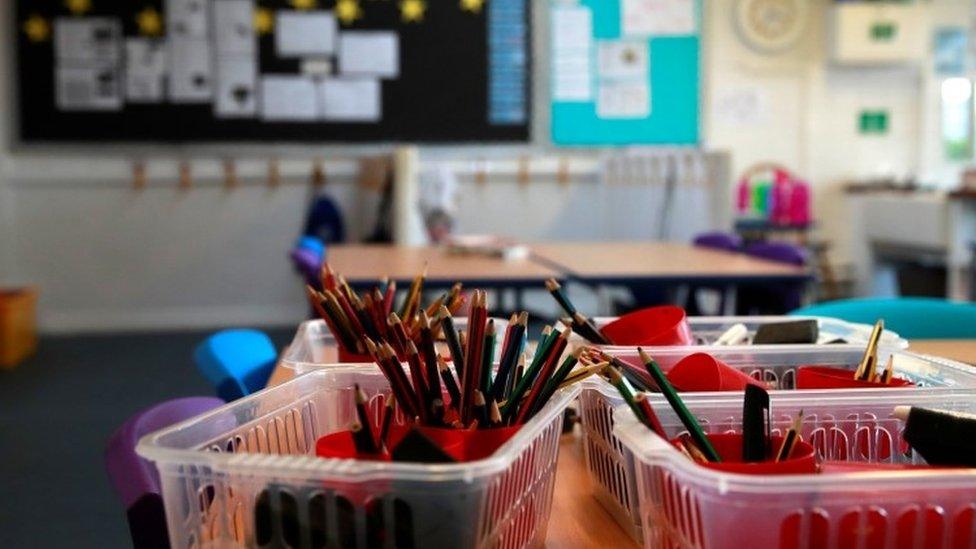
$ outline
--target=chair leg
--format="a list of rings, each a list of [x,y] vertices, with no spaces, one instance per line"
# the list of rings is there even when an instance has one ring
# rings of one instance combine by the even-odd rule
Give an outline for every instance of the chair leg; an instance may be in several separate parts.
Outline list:
[[[725,287],[723,296],[721,302],[721,314],[724,316],[730,316],[735,315],[737,303],[737,286],[730,284]]]
[[[690,299],[694,299],[695,295],[691,291],[691,287],[685,283],[675,288],[674,297],[674,303],[683,308],[688,309]]]

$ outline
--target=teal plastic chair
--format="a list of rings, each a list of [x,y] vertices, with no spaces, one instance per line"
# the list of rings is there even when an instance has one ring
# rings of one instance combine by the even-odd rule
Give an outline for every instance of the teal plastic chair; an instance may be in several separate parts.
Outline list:
[[[199,370],[215,388],[218,397],[229,402],[263,389],[266,385],[276,363],[277,354],[273,344],[269,337],[261,331],[250,329],[233,329],[217,332],[198,345],[194,352],[194,359]]]
[[[908,339],[967,339],[976,338],[976,304],[931,298],[864,298],[827,302],[808,306],[792,311],[791,315],[817,316],[832,317],[852,322],[872,324],[882,317],[887,328]]]

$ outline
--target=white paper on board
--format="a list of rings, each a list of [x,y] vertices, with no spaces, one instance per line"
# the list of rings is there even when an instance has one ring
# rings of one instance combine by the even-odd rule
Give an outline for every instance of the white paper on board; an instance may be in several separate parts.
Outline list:
[[[695,35],[696,29],[695,0],[620,0],[621,31],[624,37],[638,37],[680,35]]]
[[[593,47],[592,32],[592,12],[586,7],[567,7],[556,7],[552,11],[552,92],[554,101],[579,102],[589,102],[593,97],[592,51]]]
[[[603,119],[637,119],[646,118],[650,115],[651,99],[649,82],[631,81],[603,81],[599,86],[597,101],[597,116]]]
[[[147,38],[127,38],[125,44],[125,96],[129,102],[142,103],[159,103],[165,100],[165,85],[167,70],[167,48],[164,40]]]
[[[765,90],[757,86],[739,86],[737,87],[723,87],[716,92],[712,107],[715,119],[718,123],[736,127],[749,126],[760,126],[768,123],[770,119],[769,112],[769,104]]]
[[[254,0],[215,0],[213,4],[213,11],[215,46],[217,56],[228,55],[256,55],[256,39],[253,27]]]
[[[210,42],[206,39],[170,39],[169,46],[170,78],[169,82],[170,98],[174,103],[197,103],[212,101],[213,91]]]
[[[262,119],[270,121],[312,121],[317,119],[319,114],[315,83],[312,78],[301,76],[263,76],[261,80],[260,98]]]
[[[60,65],[55,69],[56,91],[56,105],[59,109],[67,111],[119,111],[123,106],[123,102],[119,70],[117,65],[109,63],[95,66],[82,66]]]
[[[244,55],[235,57],[220,57],[216,63],[216,91],[214,111],[216,118],[244,118],[257,116],[257,66],[256,61],[252,56]]]
[[[353,32],[341,32],[339,36],[339,69],[341,75],[366,75],[384,78],[397,78],[400,72],[399,51],[399,41],[397,33],[384,31],[355,31]]]
[[[331,78],[322,80],[319,86],[320,99],[323,111],[323,119],[332,122],[377,122],[382,118],[381,93],[381,87],[379,79],[367,78]]]
[[[298,57],[312,55],[330,55],[336,52],[337,23],[333,13],[329,11],[305,11],[301,12],[281,10],[277,12],[275,35],[276,51],[279,56],[286,57]]]
[[[54,48],[55,58],[60,61],[82,62],[103,64],[108,63],[117,63],[121,57],[122,41],[121,23],[117,18],[94,17],[74,18],[60,17],[55,19],[54,30],[55,35]]]
[[[301,74],[309,76],[322,77],[327,77],[333,74],[334,63],[331,59],[325,58],[307,58],[301,60],[299,69]]]
[[[598,43],[598,73],[601,78],[624,78],[645,79],[649,78],[649,52],[647,40],[633,40],[631,41],[602,41]]]
[[[207,0],[166,0],[165,8],[166,14],[167,33],[170,40],[190,38],[204,38],[209,36],[209,18]]]

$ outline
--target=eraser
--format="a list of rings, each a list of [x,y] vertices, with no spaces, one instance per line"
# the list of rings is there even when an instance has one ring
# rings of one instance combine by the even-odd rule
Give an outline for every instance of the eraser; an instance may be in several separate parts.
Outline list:
[[[753,339],[753,344],[814,344],[818,341],[819,331],[818,323],[816,319],[801,320],[763,324],[759,326]]]

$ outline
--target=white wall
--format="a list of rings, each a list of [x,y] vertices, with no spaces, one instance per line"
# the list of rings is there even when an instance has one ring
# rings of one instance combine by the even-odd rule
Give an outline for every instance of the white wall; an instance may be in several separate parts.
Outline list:
[[[80,148],[12,149],[10,116],[0,118],[0,133],[7,138],[0,154],[0,283],[33,283],[41,286],[41,326],[49,331],[282,323],[293,324],[306,312],[299,284],[286,259],[286,250],[297,235],[309,194],[306,186],[249,187],[227,192],[216,186],[181,192],[174,189],[179,158],[194,157],[194,174],[199,180],[220,185],[220,157],[229,153],[226,147],[115,148],[95,153]],[[811,24],[800,46],[790,54],[768,57],[749,51],[733,33],[730,0],[707,1],[703,54],[705,146],[733,152],[733,174],[760,160],[778,160],[809,178],[816,188],[816,207],[825,235],[839,245],[834,249],[841,261],[850,256],[838,186],[847,178],[875,174],[883,164],[896,173],[937,173],[942,169],[931,143],[919,137],[920,128],[931,134],[933,83],[917,71],[896,69],[868,70],[827,68],[825,56],[825,0],[812,0]],[[517,226],[524,239],[646,238],[654,234],[659,188],[604,188],[591,179],[563,186],[551,181],[522,187],[509,180],[470,189],[460,204],[463,231],[503,232]],[[263,157],[282,156],[282,172],[290,183],[307,179],[309,158],[318,155],[329,158],[390,151],[390,146],[340,147],[293,146],[231,148],[233,156],[257,159],[238,167],[242,178],[260,181],[264,174]],[[768,103],[768,117],[754,126],[729,125],[716,117],[715,99],[727,89],[761,87]],[[331,191],[345,208],[357,232],[363,232],[367,198],[351,184],[356,165],[342,160],[329,164]],[[535,58],[533,140],[530,152],[548,152],[548,60],[541,54]],[[423,159],[512,157],[527,150],[515,147],[424,147]],[[889,109],[891,129],[883,138],[856,135],[856,113],[865,106]],[[963,0],[933,0],[935,16],[949,21],[968,22],[968,3]],[[150,189],[137,193],[127,188],[133,156],[149,159]],[[545,9],[534,10],[534,52],[548,52]],[[694,216],[701,203],[689,196],[680,215],[709,225],[708,216]],[[0,74],[11,75],[10,38],[1,42]],[[0,105],[10,105],[10,77]],[[593,153],[575,153],[592,159]]]
[[[815,192],[814,208],[822,237],[832,242],[834,260],[846,263],[857,252],[852,243],[842,186],[849,181],[882,175],[915,176],[926,182],[953,184],[958,180],[958,166],[943,161],[939,136],[939,80],[932,75],[930,61],[919,67],[840,67],[828,62],[829,0],[808,1],[809,21],[805,34],[795,47],[779,55],[758,54],[738,39],[733,23],[734,2],[707,2],[706,78],[708,83],[705,102],[706,143],[709,148],[730,150],[733,160],[733,174],[739,174],[757,161],[775,161],[783,164],[811,182]],[[746,125],[724,122],[717,109],[725,92],[740,90],[760,90],[767,115],[756,124]],[[932,25],[968,25],[971,3],[966,0],[933,0],[926,4]],[[856,116],[864,109],[883,109],[889,111],[889,129],[886,135],[859,135]]]

